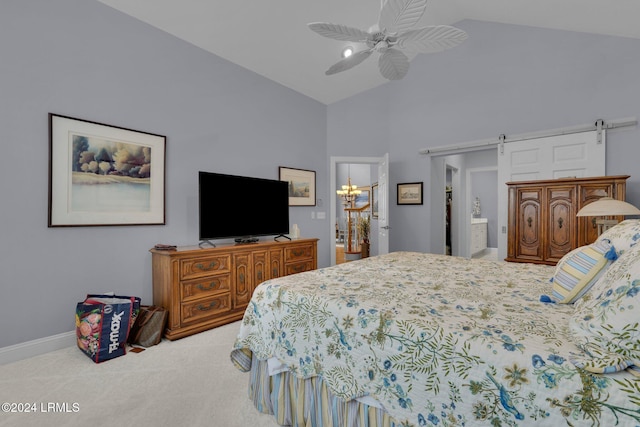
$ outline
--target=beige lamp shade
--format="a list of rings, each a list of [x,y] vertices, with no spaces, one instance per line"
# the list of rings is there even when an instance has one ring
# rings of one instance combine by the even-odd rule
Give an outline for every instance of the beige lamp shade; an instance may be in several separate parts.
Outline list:
[[[640,215],[640,209],[629,203],[608,197],[604,197],[583,207],[576,215],[580,217],[599,216],[617,216],[636,215]]]

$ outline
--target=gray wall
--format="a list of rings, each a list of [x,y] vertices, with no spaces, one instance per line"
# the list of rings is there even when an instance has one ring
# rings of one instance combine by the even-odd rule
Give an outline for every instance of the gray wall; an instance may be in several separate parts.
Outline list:
[[[328,155],[380,155],[386,151],[390,152],[390,249],[442,252],[441,243],[442,230],[431,222],[441,209],[432,210],[429,202],[422,206],[396,206],[395,189],[398,182],[425,181],[424,201],[432,201],[431,191],[442,192],[443,182],[432,188],[431,159],[417,153],[423,148],[494,138],[502,134],[511,135],[592,123],[598,118],[609,119],[640,117],[640,40],[474,21],[462,21],[455,25],[468,32],[469,38],[460,46],[437,54],[419,55],[413,60],[408,75],[403,79],[328,106],[327,143]],[[637,164],[640,153],[640,127],[609,131],[607,138],[606,174],[629,174],[627,200],[640,207],[640,175]]]
[[[2,145],[0,160],[0,241],[0,348],[73,330],[75,304],[89,292],[113,291],[142,297],[144,303],[152,303],[151,258],[148,249],[158,242],[189,246],[198,243],[197,172],[201,170],[277,179],[279,165],[317,171],[317,197],[326,200],[328,183],[326,169],[326,106],[94,1],[70,0],[2,0],[0,7],[0,134]],[[49,112],[167,136],[166,226],[47,228],[48,194],[48,116]],[[328,220],[311,220],[311,213],[327,207],[291,207],[290,222],[298,224],[306,237],[320,237],[319,266],[329,264]],[[256,214],[266,207],[256,206]]]

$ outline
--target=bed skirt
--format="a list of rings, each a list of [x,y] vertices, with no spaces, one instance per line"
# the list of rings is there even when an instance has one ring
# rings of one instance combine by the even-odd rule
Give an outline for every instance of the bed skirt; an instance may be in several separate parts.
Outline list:
[[[346,401],[333,395],[321,377],[314,377],[306,379],[301,379],[287,371],[269,375],[268,362],[252,357],[251,363],[249,389],[249,397],[260,412],[273,415],[278,424],[283,426],[302,427],[393,427],[397,426],[383,409],[356,400]]]

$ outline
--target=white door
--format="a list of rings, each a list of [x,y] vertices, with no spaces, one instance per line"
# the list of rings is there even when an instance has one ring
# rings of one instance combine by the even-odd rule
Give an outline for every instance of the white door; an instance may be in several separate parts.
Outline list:
[[[603,129],[601,140],[598,140],[598,131],[592,131],[524,140],[504,143],[502,152],[498,148],[498,223],[499,227],[498,240],[498,259],[505,259],[507,252],[508,192],[505,182],[532,180],[552,179],[570,177],[580,177],[601,176],[605,175],[605,133]]]
[[[389,168],[389,154],[387,153],[378,161],[378,247],[378,255],[387,254],[389,251],[389,202],[389,188],[388,184]]]

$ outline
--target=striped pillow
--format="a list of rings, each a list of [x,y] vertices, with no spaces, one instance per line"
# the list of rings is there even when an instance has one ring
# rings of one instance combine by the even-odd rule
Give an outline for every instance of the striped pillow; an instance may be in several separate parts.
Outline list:
[[[573,303],[582,297],[593,285],[606,270],[613,260],[617,258],[615,250],[608,240],[602,240],[590,245],[583,246],[574,250],[561,259],[556,268],[554,276],[552,279],[553,287],[551,300],[558,303]]]

